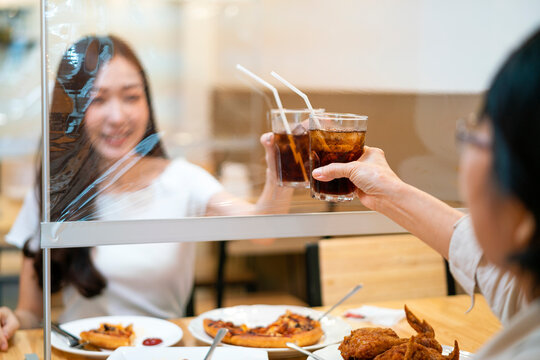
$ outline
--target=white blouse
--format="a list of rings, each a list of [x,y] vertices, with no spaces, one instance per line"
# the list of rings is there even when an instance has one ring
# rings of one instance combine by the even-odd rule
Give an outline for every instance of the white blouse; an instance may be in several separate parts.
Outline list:
[[[64,310],[59,320],[63,322],[86,317],[109,315],[144,315],[162,318],[182,317],[193,286],[195,251],[195,243],[175,243],[98,246],[92,249],[91,257],[97,269],[107,280],[107,286],[100,295],[90,298],[82,297],[73,286],[66,286],[63,291]],[[96,200],[96,212],[100,220],[172,219],[193,216],[204,216],[210,197],[223,190],[219,182],[203,169],[184,160],[178,159],[173,161],[151,185],[137,192],[114,194],[102,194]],[[21,212],[6,239],[10,243],[22,248],[27,239],[31,239],[31,248],[37,249],[39,242],[36,232],[39,221],[38,205],[33,192],[27,196]],[[159,234],[147,234],[154,239],[159,239]]]

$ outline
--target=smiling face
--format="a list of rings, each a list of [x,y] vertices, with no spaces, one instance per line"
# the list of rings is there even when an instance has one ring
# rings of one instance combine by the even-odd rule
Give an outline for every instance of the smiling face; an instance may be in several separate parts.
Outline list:
[[[115,56],[111,61],[101,68],[94,84],[93,99],[85,114],[85,125],[86,131],[93,147],[107,163],[113,163],[133,149],[142,139],[146,131],[149,119],[149,108],[146,96],[143,79],[139,69],[132,63],[120,56]]]

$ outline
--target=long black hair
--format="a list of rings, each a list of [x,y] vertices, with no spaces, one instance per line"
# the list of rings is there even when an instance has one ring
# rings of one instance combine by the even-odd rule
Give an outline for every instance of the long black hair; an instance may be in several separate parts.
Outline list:
[[[123,57],[136,67],[142,76],[149,112],[148,125],[143,139],[154,138],[151,148],[145,150],[142,155],[165,158],[166,154],[158,137],[153,112],[148,82],[142,65],[129,45],[118,37],[111,36],[86,36],[75,43],[64,53],[59,65],[52,97],[49,126],[50,221],[72,221],[95,220],[95,207],[94,203],[96,187],[91,185],[98,179],[101,159],[99,154],[94,150],[85,132],[85,114],[92,100],[93,84],[101,68],[116,56]],[[51,288],[54,293],[67,284],[72,284],[83,296],[90,297],[100,294],[106,285],[106,280],[95,267],[90,257],[90,248],[51,249]],[[25,255],[33,257],[39,283],[42,288],[42,251],[31,252],[28,240],[24,250]],[[38,172],[37,189],[38,202],[41,206],[42,172],[41,165]]]
[[[494,153],[494,176],[502,190],[518,198],[533,215],[535,222],[535,229],[528,247],[519,253],[511,256],[509,261],[516,262],[525,270],[533,275],[535,291],[540,289],[540,28],[511,54],[495,77],[486,96],[483,111],[483,118],[491,120],[494,133],[493,149]]]

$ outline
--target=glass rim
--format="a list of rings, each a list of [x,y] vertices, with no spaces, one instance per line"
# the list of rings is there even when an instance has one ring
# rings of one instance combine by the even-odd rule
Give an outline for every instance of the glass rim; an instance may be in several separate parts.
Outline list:
[[[368,116],[366,115],[361,115],[349,113],[324,112],[322,113],[316,113],[315,116],[320,120],[368,120]]]
[[[305,114],[303,113],[310,114],[311,110],[306,108],[307,109],[290,109],[284,108],[283,111],[287,114],[292,113],[296,113]],[[282,110],[275,108],[271,108],[273,109],[270,109],[271,114],[280,114]],[[316,109],[312,109],[316,113],[324,113],[325,109],[323,108],[320,108]]]

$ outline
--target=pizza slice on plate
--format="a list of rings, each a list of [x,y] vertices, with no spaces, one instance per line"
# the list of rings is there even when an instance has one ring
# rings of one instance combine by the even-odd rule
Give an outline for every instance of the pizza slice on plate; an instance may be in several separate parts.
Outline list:
[[[267,348],[285,348],[287,342],[295,343],[299,346],[306,346],[315,344],[319,341],[323,334],[321,327],[320,322],[310,318],[311,317],[297,314],[287,310],[286,313],[282,315],[275,321],[267,326],[250,328],[244,324],[238,325],[220,320],[203,319],[203,325],[205,332],[214,338],[221,327],[230,330],[222,340],[224,343],[241,346]]]
[[[95,346],[113,350],[121,346],[131,346],[135,338],[135,334],[132,328],[132,324],[125,327],[120,324],[101,323],[98,329],[93,329],[81,332],[80,335],[81,341],[86,341]]]

